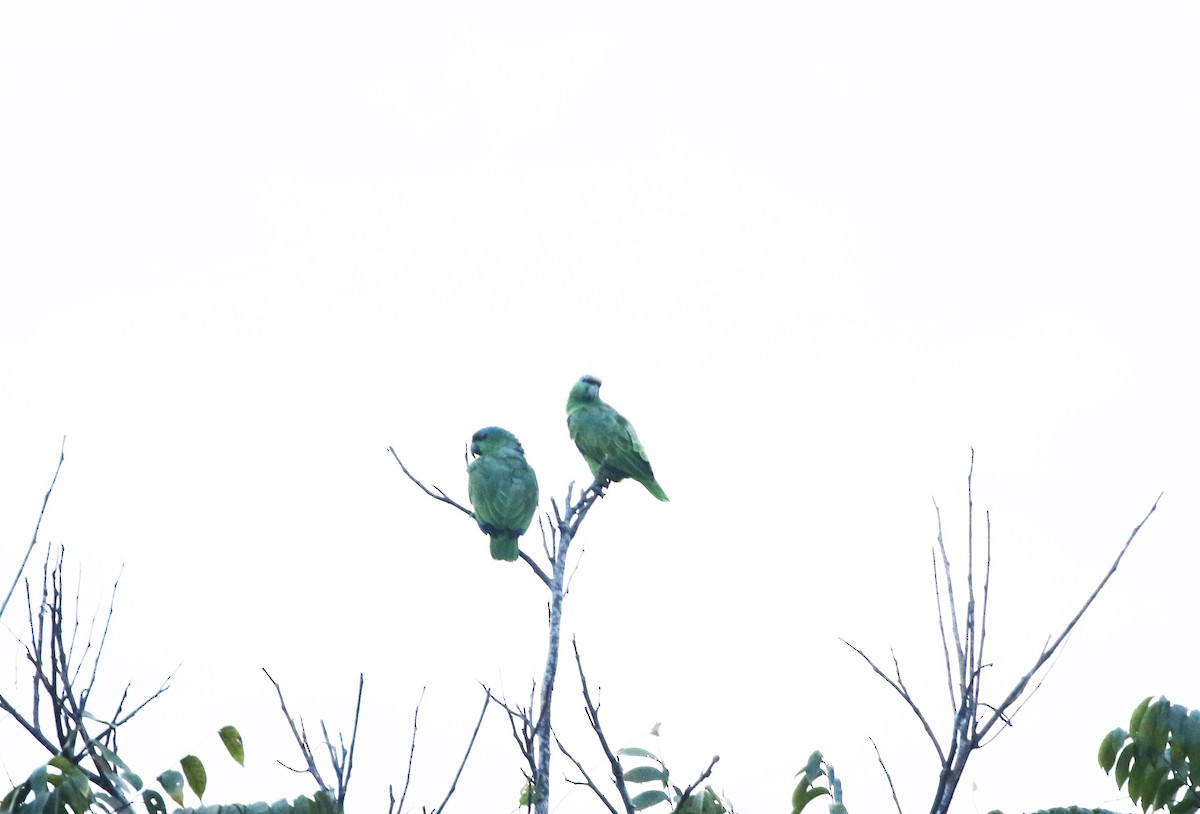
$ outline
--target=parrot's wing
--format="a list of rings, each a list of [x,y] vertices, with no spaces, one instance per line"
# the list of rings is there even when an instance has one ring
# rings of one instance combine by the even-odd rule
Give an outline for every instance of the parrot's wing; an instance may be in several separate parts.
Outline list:
[[[631,477],[639,481],[653,479],[653,472],[632,425],[614,409],[604,403],[581,409],[572,415],[568,422],[575,442],[593,470],[593,474],[615,480]]]
[[[538,486],[533,470],[519,453],[498,453],[478,457],[469,467],[468,492],[480,526],[488,533],[511,533],[519,535],[526,531],[537,508]]]

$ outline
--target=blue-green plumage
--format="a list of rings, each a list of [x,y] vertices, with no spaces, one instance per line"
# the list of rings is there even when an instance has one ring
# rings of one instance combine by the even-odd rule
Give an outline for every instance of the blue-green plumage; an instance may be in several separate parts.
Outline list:
[[[599,398],[600,379],[585,374],[571,389],[567,404],[567,422],[571,437],[588,464],[595,478],[602,483],[630,478],[639,482],[659,500],[667,501],[668,497],[656,480],[650,463],[632,425],[618,412]]]
[[[468,465],[468,496],[475,510],[475,518],[480,529],[491,538],[490,549],[492,557],[497,560],[514,561],[519,557],[518,539],[528,528],[536,511],[539,493],[535,473],[525,459],[523,449],[513,433],[498,427],[486,427],[473,434],[470,450],[474,458]]]

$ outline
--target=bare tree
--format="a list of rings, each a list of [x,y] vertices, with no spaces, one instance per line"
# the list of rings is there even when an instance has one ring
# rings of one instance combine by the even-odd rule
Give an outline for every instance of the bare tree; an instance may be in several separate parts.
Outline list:
[[[107,610],[102,620],[97,613],[84,629],[79,614],[80,594],[76,592],[69,607],[64,581],[64,548],[47,547],[40,592],[36,593],[29,581],[25,580],[30,639],[24,651],[32,672],[32,698],[26,714],[13,700],[0,693],[0,707],[55,759],[61,759],[78,768],[101,793],[96,799],[109,810],[122,811],[130,806],[129,791],[141,782],[125,782],[132,774],[117,755],[117,730],[168,689],[170,675],[153,694],[133,706],[130,702],[131,685],[127,684],[111,715],[102,717],[93,712],[92,697],[97,684],[120,577],[113,584]],[[95,637],[97,623],[101,623],[98,642]]]
[[[899,662],[893,650],[894,677],[886,672],[861,649],[844,640],[905,702],[924,730],[937,755],[941,768],[930,814],[946,814],[971,754],[999,735],[997,724],[1009,725],[1021,706],[1032,681],[1044,679],[1048,664],[1117,569],[1132,542],[1157,507],[1161,494],[1130,534],[1106,574],[1057,636],[1048,638],[1033,665],[996,705],[984,702],[982,692],[985,652],[991,559],[991,538],[990,515],[986,514],[986,538],[982,587],[977,582],[975,551],[972,483],[974,459],[973,448],[967,482],[968,508],[966,598],[961,619],[950,562],[943,539],[940,510],[934,500],[938,531],[933,557],[933,575],[939,627],[944,654],[947,685],[954,713],[949,737],[943,742],[936,736],[929,718],[912,697],[901,675]],[[879,761],[885,772],[898,812],[904,814],[881,755]],[[945,582],[945,595],[939,580],[939,566]]]

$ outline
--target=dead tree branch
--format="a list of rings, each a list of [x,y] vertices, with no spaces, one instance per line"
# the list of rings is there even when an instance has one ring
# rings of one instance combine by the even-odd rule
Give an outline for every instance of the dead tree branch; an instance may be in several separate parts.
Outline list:
[[[981,605],[977,613],[976,596],[973,481],[974,455],[973,449],[967,480],[967,558],[964,613],[960,617],[953,570],[943,537],[940,509],[934,500],[937,529],[936,543],[932,552],[934,592],[948,688],[953,713],[950,734],[945,742],[938,740],[927,717],[904,684],[894,652],[895,679],[888,675],[859,648],[842,639],[854,651],[902,698],[919,722],[936,751],[941,768],[930,814],[946,814],[971,754],[991,741],[987,736],[999,721],[1009,726],[1013,717],[1030,696],[1029,685],[1036,678],[1044,680],[1047,667],[1082,617],[1114,574],[1136,536],[1157,508],[1161,494],[1130,534],[1106,573],[1073,617],[1056,637],[1049,638],[1027,673],[1018,680],[1002,702],[994,706],[981,700],[982,674],[989,665],[984,662],[992,553],[990,513],[986,513],[986,540]],[[876,746],[876,753],[891,785],[891,779]],[[893,798],[899,811],[901,806],[892,786]],[[942,578],[946,588],[942,597]]]
[[[484,687],[485,695],[483,705],[477,722],[459,767],[441,804],[432,810],[430,814],[441,814],[456,788],[473,747],[490,703],[491,693],[490,688]]]
[[[631,814],[635,811],[624,778],[624,772],[615,752],[611,748],[601,726],[599,715],[600,711],[599,704],[593,702],[577,644],[573,638],[572,642],[585,705],[585,713],[592,728],[608,761],[613,780],[619,795],[627,813]]]
[[[892,797],[897,809],[898,814],[903,814],[903,812],[889,771],[884,762],[878,747],[873,738],[869,738],[877,756],[877,759],[886,777]]]
[[[7,606],[16,587],[19,583],[30,555],[36,546],[38,533],[51,495],[65,457],[65,435],[60,448],[60,456],[50,485],[44,497],[42,505],[31,541],[25,553],[20,566],[14,576],[14,580],[7,593],[3,602],[0,606],[0,619]]]
[[[418,725],[418,718],[425,691],[424,686],[414,710],[411,741],[405,781],[398,806],[393,794],[393,788],[389,784],[389,801],[388,814],[392,814],[403,811],[403,807],[408,791],[411,779],[414,759]]]
[[[101,793],[101,805],[113,809],[127,809],[131,791],[112,760],[118,729],[168,689],[173,672],[154,693],[125,713],[131,687],[126,686],[109,721],[91,713],[93,691],[100,677],[99,666],[111,624],[120,577],[114,582],[99,643],[94,640],[100,611],[96,611],[83,636],[79,611],[81,590],[77,587],[74,593],[74,612],[67,612],[68,599],[64,581],[65,549],[59,545],[57,559],[51,558],[52,546],[47,546],[40,597],[36,604],[30,579],[24,580],[30,637],[24,653],[32,671],[31,713],[27,716],[0,693],[0,710],[12,717],[50,756],[61,755],[77,766]],[[43,708],[49,711],[52,723],[43,726],[40,717]]]

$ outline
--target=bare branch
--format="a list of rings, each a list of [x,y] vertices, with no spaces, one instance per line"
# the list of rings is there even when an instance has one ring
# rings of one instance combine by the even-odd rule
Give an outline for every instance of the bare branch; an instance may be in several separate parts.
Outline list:
[[[984,648],[986,641],[988,603],[990,587],[990,575],[992,542],[990,520],[990,512],[985,512],[986,524],[986,561],[981,614],[979,620],[979,628],[977,653],[978,663],[973,681],[975,689],[973,697],[978,701],[981,696],[982,676],[983,670],[987,665],[984,661]],[[975,738],[978,727],[978,718],[973,715],[971,738]]]
[[[955,694],[953,684],[953,673],[950,660],[950,656],[940,593],[936,552],[931,549],[932,569],[939,628],[944,656],[947,685],[952,714],[957,710],[958,700]],[[940,513],[938,520],[940,536]]]
[[[612,814],[620,814],[595,783],[582,765],[565,747],[556,735],[555,742],[563,755],[570,759],[584,778],[583,782],[570,780],[564,776],[567,782],[576,785],[585,785],[590,788]],[[632,814],[634,809],[628,808],[626,814]]]
[[[696,780],[685,789],[680,798],[679,802],[673,810],[673,814],[678,814],[681,810],[684,803],[702,782],[710,776],[715,765],[719,760],[719,756],[713,756],[707,767]]]
[[[296,724],[287,707],[279,684],[266,669],[262,668],[264,673],[275,687],[284,714],[294,735],[295,740],[305,759],[307,767],[306,771],[312,776],[317,783],[320,790],[332,796],[332,792],[321,776],[310,747],[306,735],[298,731]],[[293,771],[298,771],[288,766],[281,761],[277,761],[280,765]]]
[[[604,733],[599,720],[599,708],[597,704],[593,703],[576,640],[572,639],[572,643],[581,683],[587,717],[609,763],[614,782],[626,811],[630,812],[634,810],[624,779],[624,773],[618,758],[611,748]]]
[[[441,804],[434,809],[434,814],[442,814],[448,801],[455,790],[464,768],[468,759],[481,726],[492,696],[489,688],[484,687],[485,696],[480,715],[462,760],[449,789]]]
[[[115,599],[124,567],[123,564],[113,584],[110,599],[109,607],[101,637],[94,656],[90,679],[84,691],[84,696],[90,696],[97,677],[98,667],[108,635],[115,605]],[[91,642],[91,632],[89,629],[88,648]],[[96,618],[93,615],[93,626]]]
[[[886,777],[898,814],[903,814],[901,806],[890,774],[883,760],[877,745],[872,737],[868,737],[876,753],[878,761]]]
[[[937,753],[940,762],[945,766],[946,758],[942,748],[926,718],[915,702],[903,687],[896,681],[892,679],[879,668],[863,651],[846,640],[839,637],[841,641],[861,656],[875,672],[899,694],[909,706],[924,728]]]
[[[548,587],[552,585],[551,580],[532,558],[525,551],[518,549],[518,555],[534,572],[543,583]]]
[[[1044,649],[1031,668],[1017,683],[1003,702],[997,706],[996,711],[978,731],[976,741],[984,736],[1023,692],[1035,673],[1049,660],[1064,641],[1113,575],[1137,534],[1155,511],[1162,495],[1161,492],[1149,511],[1133,530],[1121,549],[1107,572],[1076,614],[1070,621],[1052,645]]]
[[[364,676],[360,672],[360,677],[350,747],[347,755],[343,746],[343,754],[345,758],[345,762],[339,766],[335,765],[336,772],[338,776],[338,811],[344,810],[344,800],[347,793],[353,767],[354,755],[357,738],[357,733],[360,717],[364,680]]]
[[[396,808],[396,812],[402,812],[405,799],[407,795],[410,783],[415,752],[415,746],[417,735],[419,711],[426,689],[424,686],[414,710],[411,741],[405,781],[398,807]],[[389,784],[389,801],[388,814],[393,814],[393,804],[395,800],[392,794],[391,786]]]
[[[30,555],[36,545],[38,532],[52,492],[65,457],[65,435],[60,448],[60,457],[50,485],[45,495],[43,502],[31,541],[26,551],[19,568],[0,608],[0,617],[2,617],[14,591],[21,578]]]
[[[974,691],[976,664],[976,646],[974,571],[973,497],[972,487],[975,452],[972,446],[967,483],[968,509],[968,531],[967,608],[964,635],[966,642],[966,659],[962,662],[960,670],[962,674],[960,681],[963,687],[964,701],[976,698]]]
[[[952,573],[941,530],[940,509],[934,500],[935,510],[937,512],[939,532],[937,540],[938,547],[941,553],[946,581],[948,605],[950,612],[952,630],[959,667],[960,679],[959,685],[960,695],[965,694],[965,656],[957,616]]]
[[[474,512],[458,503],[447,496],[443,490],[436,486],[431,489],[427,487],[411,473],[403,463],[393,448],[389,446],[388,451],[392,453],[394,457],[406,476],[423,491],[428,495],[435,499],[453,506],[474,519]]]
[[[493,695],[491,700],[502,707],[508,716],[513,740],[517,743],[518,748],[528,767],[528,771],[522,768],[522,774],[529,785],[536,786],[537,768],[537,760],[535,744],[536,738],[536,731],[530,712],[533,706],[533,698],[536,691],[536,682],[531,682],[529,706],[525,708],[519,707],[515,709]]]

